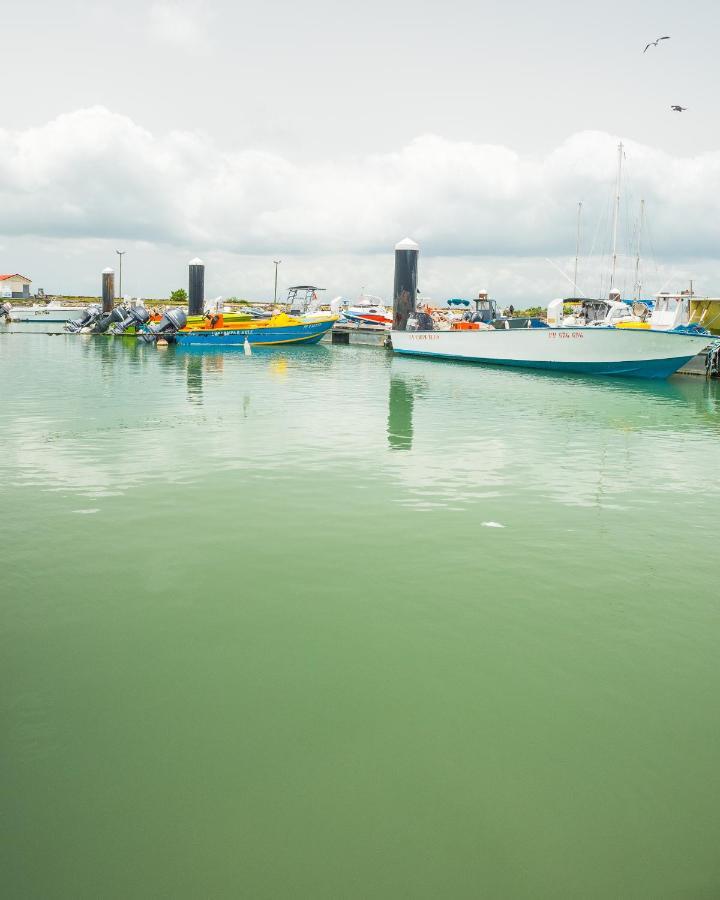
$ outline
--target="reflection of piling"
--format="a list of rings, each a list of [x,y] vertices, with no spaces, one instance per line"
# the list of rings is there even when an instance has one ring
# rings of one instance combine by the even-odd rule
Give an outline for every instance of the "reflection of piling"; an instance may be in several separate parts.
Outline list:
[[[189,262],[189,272],[188,315],[194,316],[203,314],[204,306],[204,263],[199,258],[195,258]]]
[[[202,403],[203,381],[203,371],[202,367],[203,363],[202,356],[190,354],[187,356],[186,371],[186,381],[187,385],[188,399],[194,402]]]
[[[415,311],[417,291],[417,274],[419,250],[419,245],[409,238],[406,238],[395,246],[395,266],[393,304],[394,311],[393,326],[394,330],[405,330],[409,316]]]
[[[102,273],[102,309],[103,313],[108,313],[112,311],[114,304],[114,298],[115,294],[114,287],[114,272],[112,268],[105,268]]]
[[[403,379],[391,377],[390,383],[389,406],[387,432],[389,448],[393,450],[408,450],[412,448],[413,434],[413,415],[414,395],[408,384]]]

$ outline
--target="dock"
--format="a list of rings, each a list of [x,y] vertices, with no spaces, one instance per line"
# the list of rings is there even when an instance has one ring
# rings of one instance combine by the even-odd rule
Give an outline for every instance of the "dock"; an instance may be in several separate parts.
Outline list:
[[[389,339],[389,332],[381,328],[348,326],[336,324],[324,338],[322,342],[340,345],[366,345],[380,347],[385,347]]]

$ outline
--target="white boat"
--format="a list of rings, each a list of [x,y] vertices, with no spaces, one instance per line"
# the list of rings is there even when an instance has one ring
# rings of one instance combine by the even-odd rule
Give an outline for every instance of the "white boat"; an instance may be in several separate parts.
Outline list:
[[[87,306],[73,305],[64,305],[56,301],[52,301],[46,304],[34,304],[30,306],[22,306],[12,307],[9,313],[9,317],[12,322],[23,323],[34,322],[57,323],[63,323],[80,316],[85,310]]]
[[[333,303],[337,305],[337,310],[346,322],[354,325],[376,327],[387,329],[392,325],[392,310],[387,308],[379,297],[361,294],[353,305],[348,305],[346,300],[344,304],[339,297]]]
[[[651,378],[667,378],[708,346],[712,339],[710,335],[694,334],[683,331],[658,331],[650,329],[639,329],[584,327],[572,328],[540,326],[536,328],[530,319],[527,328],[495,328],[478,325],[476,330],[426,331],[391,331],[392,348],[396,353],[506,366],[530,368],[583,374]]]

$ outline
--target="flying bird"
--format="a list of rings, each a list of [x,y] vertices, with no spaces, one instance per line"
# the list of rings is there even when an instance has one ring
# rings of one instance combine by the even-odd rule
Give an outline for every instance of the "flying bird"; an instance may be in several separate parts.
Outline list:
[[[670,36],[662,36],[652,42],[650,42],[644,47],[643,53],[645,53],[649,47],[653,46],[657,47],[660,41],[670,39]]]
[[[672,111],[680,112],[685,111],[688,109],[679,105],[671,105],[671,107],[670,107]]]

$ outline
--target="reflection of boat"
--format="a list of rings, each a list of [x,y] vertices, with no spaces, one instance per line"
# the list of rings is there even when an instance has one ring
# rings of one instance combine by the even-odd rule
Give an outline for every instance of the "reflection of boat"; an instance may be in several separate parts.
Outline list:
[[[421,331],[392,331],[392,348],[396,353],[455,359],[497,365],[544,369],[560,372],[651,378],[667,378],[709,345],[708,337],[684,332],[586,327],[572,329],[560,327],[531,327],[516,329],[499,329],[484,325],[483,330]]]
[[[414,395],[410,385],[410,381],[391,375],[390,382],[389,405],[387,430],[388,442],[391,450],[408,450],[412,448],[413,430],[413,413]]]

